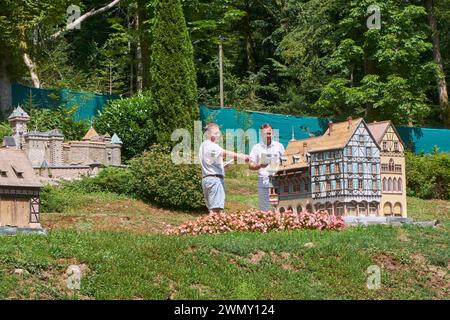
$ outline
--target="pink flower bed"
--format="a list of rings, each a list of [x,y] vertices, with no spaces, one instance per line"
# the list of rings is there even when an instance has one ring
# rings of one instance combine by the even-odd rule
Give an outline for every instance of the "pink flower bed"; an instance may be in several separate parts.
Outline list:
[[[212,234],[223,233],[233,231],[249,231],[266,232],[274,230],[316,229],[323,230],[340,230],[344,228],[345,224],[342,217],[328,214],[326,211],[318,211],[314,213],[303,212],[296,214],[291,211],[282,213],[264,212],[254,209],[230,214],[225,213],[219,214],[213,214],[201,217],[193,221],[189,221],[177,227],[170,227],[166,230],[166,234],[173,234],[177,235],[188,234],[198,235],[199,234]]]

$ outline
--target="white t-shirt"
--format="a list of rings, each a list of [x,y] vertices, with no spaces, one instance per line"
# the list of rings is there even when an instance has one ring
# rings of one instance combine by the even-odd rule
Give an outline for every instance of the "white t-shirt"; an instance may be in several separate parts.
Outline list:
[[[273,163],[265,168],[260,168],[258,171],[258,188],[266,188],[270,187],[269,180],[269,175],[273,174],[272,170],[274,164],[276,165],[280,164],[280,157],[284,155],[285,150],[283,145],[276,141],[272,141],[268,147],[263,141],[255,145],[254,145],[249,156],[250,157],[250,161],[258,164],[263,163]]]
[[[199,151],[199,159],[201,167],[203,177],[210,175],[220,175],[224,176],[225,174],[224,166],[223,161],[223,149],[217,144],[209,140],[205,140],[200,146]]]

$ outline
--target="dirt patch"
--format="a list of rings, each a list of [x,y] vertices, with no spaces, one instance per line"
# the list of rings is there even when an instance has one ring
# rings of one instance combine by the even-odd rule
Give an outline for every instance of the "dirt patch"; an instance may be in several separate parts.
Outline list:
[[[259,264],[262,259],[266,254],[264,251],[258,251],[255,253],[250,255],[246,260],[247,261],[253,264]]]
[[[393,257],[387,254],[383,253],[377,255],[374,259],[375,263],[383,269],[390,271],[398,271],[402,270],[405,266],[399,261],[397,260]]]
[[[296,272],[300,271],[304,266],[304,265],[298,258],[298,257],[287,252],[282,252],[278,254],[274,252],[270,252],[270,256],[273,263],[280,265],[282,269],[289,271]]]
[[[43,227],[50,230],[55,229],[70,229],[85,230],[108,231],[129,231],[139,233],[162,233],[167,228],[169,223],[173,226],[179,225],[189,220],[196,219],[199,215],[195,214],[176,212],[155,207],[133,199],[121,199],[107,204],[103,201],[94,201],[89,207],[73,213],[53,213],[49,214],[43,213],[41,216],[41,223]]]
[[[18,286],[15,288],[27,288],[26,293],[18,292],[14,290],[8,294],[8,297],[12,299],[43,299],[48,300],[66,298],[73,298],[85,300],[89,300],[93,298],[82,294],[81,294],[79,290],[69,288],[67,280],[69,276],[66,272],[69,265],[77,265],[80,269],[82,278],[90,274],[90,268],[85,264],[79,263],[76,258],[64,258],[57,261],[57,265],[46,268],[34,274],[28,273],[17,275],[18,279]]]
[[[410,256],[413,262],[413,267],[419,278],[426,279],[424,286],[429,289],[433,291],[438,299],[444,299],[449,297],[450,293],[450,285],[449,266],[445,267],[440,267],[429,264],[427,259],[420,253],[415,253]]]

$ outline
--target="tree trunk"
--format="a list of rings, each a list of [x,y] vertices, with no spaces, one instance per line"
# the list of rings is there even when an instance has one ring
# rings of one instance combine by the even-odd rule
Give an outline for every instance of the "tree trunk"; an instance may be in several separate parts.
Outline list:
[[[36,69],[37,69],[35,64],[28,52],[28,44],[27,44],[25,31],[26,30],[22,29],[18,32],[20,32],[20,39],[19,46],[22,51],[22,54],[23,60],[25,64],[29,71],[32,82],[34,87],[36,88],[40,88],[40,82]]]
[[[137,28],[139,32],[139,38],[138,49],[140,49],[140,62],[138,59],[138,68],[142,69],[137,71],[142,77],[142,90],[148,89],[150,84],[150,60],[151,50],[150,48],[151,42],[149,34],[146,31],[145,22],[149,20],[150,18],[146,8],[146,0],[138,0],[137,3],[138,13]]]
[[[426,0],[426,6],[428,13],[428,20],[432,33],[433,54],[434,62],[437,64],[439,72],[437,79],[437,83],[439,99],[439,103],[441,107],[442,113],[442,119],[447,127],[450,127],[450,106],[448,97],[448,93],[443,65],[442,60],[440,49],[440,43],[438,27],[436,18],[434,14],[434,0]]]
[[[12,98],[11,83],[8,72],[8,67],[11,62],[11,57],[7,52],[4,56],[0,57],[0,110],[3,115],[7,117],[7,112],[11,109],[12,105]]]
[[[142,51],[140,37],[139,38],[136,44],[136,90],[138,91],[142,91],[143,87],[143,70]],[[136,20],[135,27],[138,32],[139,30],[140,18],[138,13],[137,15],[136,13]]]
[[[251,9],[248,2],[247,3],[246,13],[245,28],[245,46],[247,61],[248,71],[255,71],[254,65],[253,46],[252,32],[250,24],[250,11]]]

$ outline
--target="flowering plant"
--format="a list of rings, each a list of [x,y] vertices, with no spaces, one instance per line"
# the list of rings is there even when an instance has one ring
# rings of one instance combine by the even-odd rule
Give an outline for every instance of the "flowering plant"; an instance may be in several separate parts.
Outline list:
[[[289,211],[283,213],[265,212],[255,209],[248,210],[229,214],[225,213],[215,214],[211,214],[197,219],[193,221],[189,221],[177,227],[170,227],[166,229],[166,234],[174,234],[178,235],[187,234],[191,234],[195,235],[202,234],[214,234],[235,231],[244,231],[261,232],[265,233],[274,230],[314,229],[325,230],[340,230],[344,228],[345,224],[342,217],[328,214],[326,211],[318,211],[313,213],[307,212],[294,213]]]

